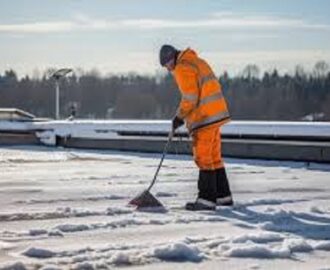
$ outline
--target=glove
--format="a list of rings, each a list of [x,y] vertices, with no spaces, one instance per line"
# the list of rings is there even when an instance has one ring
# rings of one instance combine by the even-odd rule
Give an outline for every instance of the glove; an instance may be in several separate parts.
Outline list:
[[[184,123],[184,121],[180,118],[177,116],[175,116],[172,120],[172,131],[174,132],[177,128],[181,127]]]

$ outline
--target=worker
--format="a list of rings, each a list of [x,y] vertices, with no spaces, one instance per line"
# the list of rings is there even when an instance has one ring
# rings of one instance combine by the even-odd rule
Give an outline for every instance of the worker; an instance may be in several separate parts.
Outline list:
[[[173,75],[181,93],[181,101],[175,116],[172,120],[172,133],[185,123],[193,142],[193,154],[194,160],[199,169],[198,188],[198,193],[196,201],[187,203],[185,208],[192,211],[207,210],[215,210],[217,205],[226,206],[233,205],[233,200],[227,177],[221,152],[221,140],[220,127],[224,124],[230,121],[230,117],[225,99],[223,95],[220,83],[207,62],[199,57],[194,50],[188,48],[182,51],[178,50],[171,45],[163,45],[160,50],[159,55],[160,64],[168,70]]]

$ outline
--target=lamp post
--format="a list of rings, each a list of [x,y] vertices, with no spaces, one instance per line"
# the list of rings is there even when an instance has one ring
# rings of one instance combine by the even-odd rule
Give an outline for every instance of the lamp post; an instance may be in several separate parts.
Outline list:
[[[72,72],[72,69],[64,68],[62,69],[60,69],[53,73],[51,77],[55,79],[55,88],[56,94],[55,111],[55,119],[57,119],[57,121],[60,117],[60,94],[59,80],[64,77],[71,72]]]

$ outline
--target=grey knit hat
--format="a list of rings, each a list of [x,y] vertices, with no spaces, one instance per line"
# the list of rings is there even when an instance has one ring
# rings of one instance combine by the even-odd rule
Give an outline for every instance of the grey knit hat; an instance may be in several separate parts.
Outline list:
[[[166,44],[161,47],[159,55],[159,59],[161,66],[163,66],[171,60],[176,57],[178,50],[174,47],[172,45],[168,45]]]

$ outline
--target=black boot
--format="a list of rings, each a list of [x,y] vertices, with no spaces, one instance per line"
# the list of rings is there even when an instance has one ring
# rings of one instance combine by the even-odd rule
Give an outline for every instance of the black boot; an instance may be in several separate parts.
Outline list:
[[[231,193],[229,184],[225,169],[226,168],[221,168],[216,170],[217,180],[216,185],[217,183],[217,195],[216,204],[219,206],[232,206],[233,204],[232,194]]]
[[[215,210],[217,194],[217,174],[215,170],[200,170],[199,174],[198,185],[198,197],[195,202],[190,202],[186,204],[186,209],[189,210],[193,211],[204,210]]]

